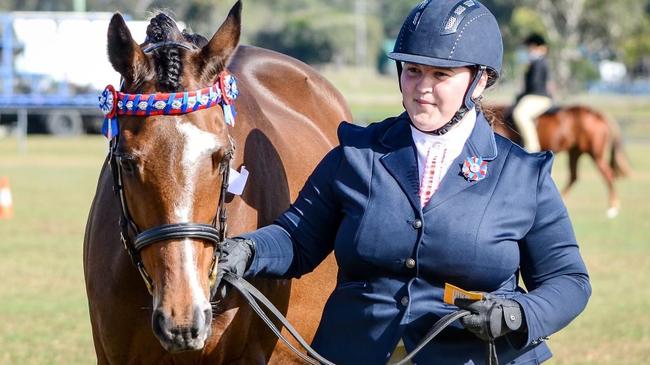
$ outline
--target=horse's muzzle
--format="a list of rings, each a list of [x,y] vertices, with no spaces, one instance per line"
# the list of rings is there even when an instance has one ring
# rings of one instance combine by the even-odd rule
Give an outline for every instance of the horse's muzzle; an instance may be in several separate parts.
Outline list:
[[[194,308],[192,320],[186,324],[178,324],[174,318],[160,309],[155,310],[152,317],[152,325],[154,334],[158,339],[165,350],[171,353],[200,350],[204,347],[206,339],[210,334],[212,313],[211,308],[202,309],[198,306]]]

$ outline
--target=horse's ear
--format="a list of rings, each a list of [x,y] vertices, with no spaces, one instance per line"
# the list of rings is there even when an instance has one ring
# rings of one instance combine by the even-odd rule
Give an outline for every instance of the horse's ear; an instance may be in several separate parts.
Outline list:
[[[240,40],[241,28],[241,19],[242,5],[241,0],[238,0],[231,9],[226,19],[208,43],[202,49],[199,55],[201,67],[201,80],[204,82],[212,82],[220,71],[224,69],[237,46]]]
[[[119,13],[115,13],[110,22],[108,30],[108,35],[107,50],[109,59],[114,69],[126,79],[131,81],[136,79],[146,65],[146,58],[139,46],[134,40],[123,18]]]

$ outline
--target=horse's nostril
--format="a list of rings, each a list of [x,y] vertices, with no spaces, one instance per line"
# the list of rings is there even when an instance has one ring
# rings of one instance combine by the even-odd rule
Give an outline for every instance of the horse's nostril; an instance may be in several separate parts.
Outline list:
[[[212,313],[210,308],[203,310],[197,307],[194,313],[194,320],[192,325],[190,329],[191,337],[194,339],[198,338],[201,334],[208,330],[211,322],[211,317]]]
[[[171,334],[168,329],[167,322],[167,318],[161,310],[155,310],[152,317],[152,324],[154,332],[159,336],[163,338],[169,338]]]

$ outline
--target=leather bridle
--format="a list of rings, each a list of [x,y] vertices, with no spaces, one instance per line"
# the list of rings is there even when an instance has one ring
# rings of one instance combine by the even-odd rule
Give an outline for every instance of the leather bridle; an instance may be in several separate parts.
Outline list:
[[[146,270],[140,254],[143,249],[157,242],[189,238],[204,240],[215,246],[209,273],[210,290],[211,294],[215,289],[217,274],[216,268],[221,246],[225,239],[227,231],[227,214],[225,204],[228,186],[230,163],[234,155],[234,141],[228,136],[230,145],[220,164],[220,172],[222,179],[217,210],[211,224],[190,222],[159,225],[142,231],[131,217],[126,200],[122,171],[122,156],[118,149],[120,136],[118,116],[182,115],[220,105],[224,112],[225,123],[234,125],[235,112],[233,104],[239,93],[234,77],[225,71],[219,74],[217,82],[212,86],[200,90],[175,93],[131,94],[116,91],[110,84],[99,97],[99,106],[105,116],[103,131],[110,140],[108,161],[112,174],[114,191],[117,195],[120,208],[120,238],[124,247],[144,281],[149,293],[153,295],[153,281]],[[166,41],[147,45],[143,52],[148,53],[160,48],[173,47],[191,50],[198,48],[193,45],[172,41]]]
[[[216,283],[216,268],[221,246],[226,236],[227,230],[227,213],[225,205],[225,199],[227,194],[230,166],[230,162],[234,154],[234,146],[231,140],[231,147],[226,153],[220,165],[222,180],[219,200],[216,213],[211,224],[197,223],[179,223],[159,225],[142,231],[131,217],[126,200],[122,174],[121,161],[122,157],[117,150],[119,142],[119,133],[111,142],[108,162],[113,176],[113,188],[118,197],[120,208],[120,238],[124,247],[141,276],[150,294],[153,295],[153,281],[144,266],[140,253],[145,247],[158,242],[177,239],[191,238],[204,240],[214,245],[214,251],[209,273],[210,291],[212,292]]]

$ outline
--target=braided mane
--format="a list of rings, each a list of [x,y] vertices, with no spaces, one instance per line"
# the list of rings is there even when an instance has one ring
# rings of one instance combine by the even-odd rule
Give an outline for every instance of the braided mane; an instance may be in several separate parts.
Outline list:
[[[160,88],[162,92],[173,92],[182,90],[181,79],[183,72],[182,53],[184,50],[177,47],[162,47],[153,51],[153,56],[155,63],[155,68]],[[161,12],[151,19],[146,31],[148,43],[158,43],[168,41],[179,41],[178,37],[181,36],[187,41],[201,47],[207,43],[207,39],[200,35],[189,33],[185,30],[180,33],[174,20],[166,14]]]

